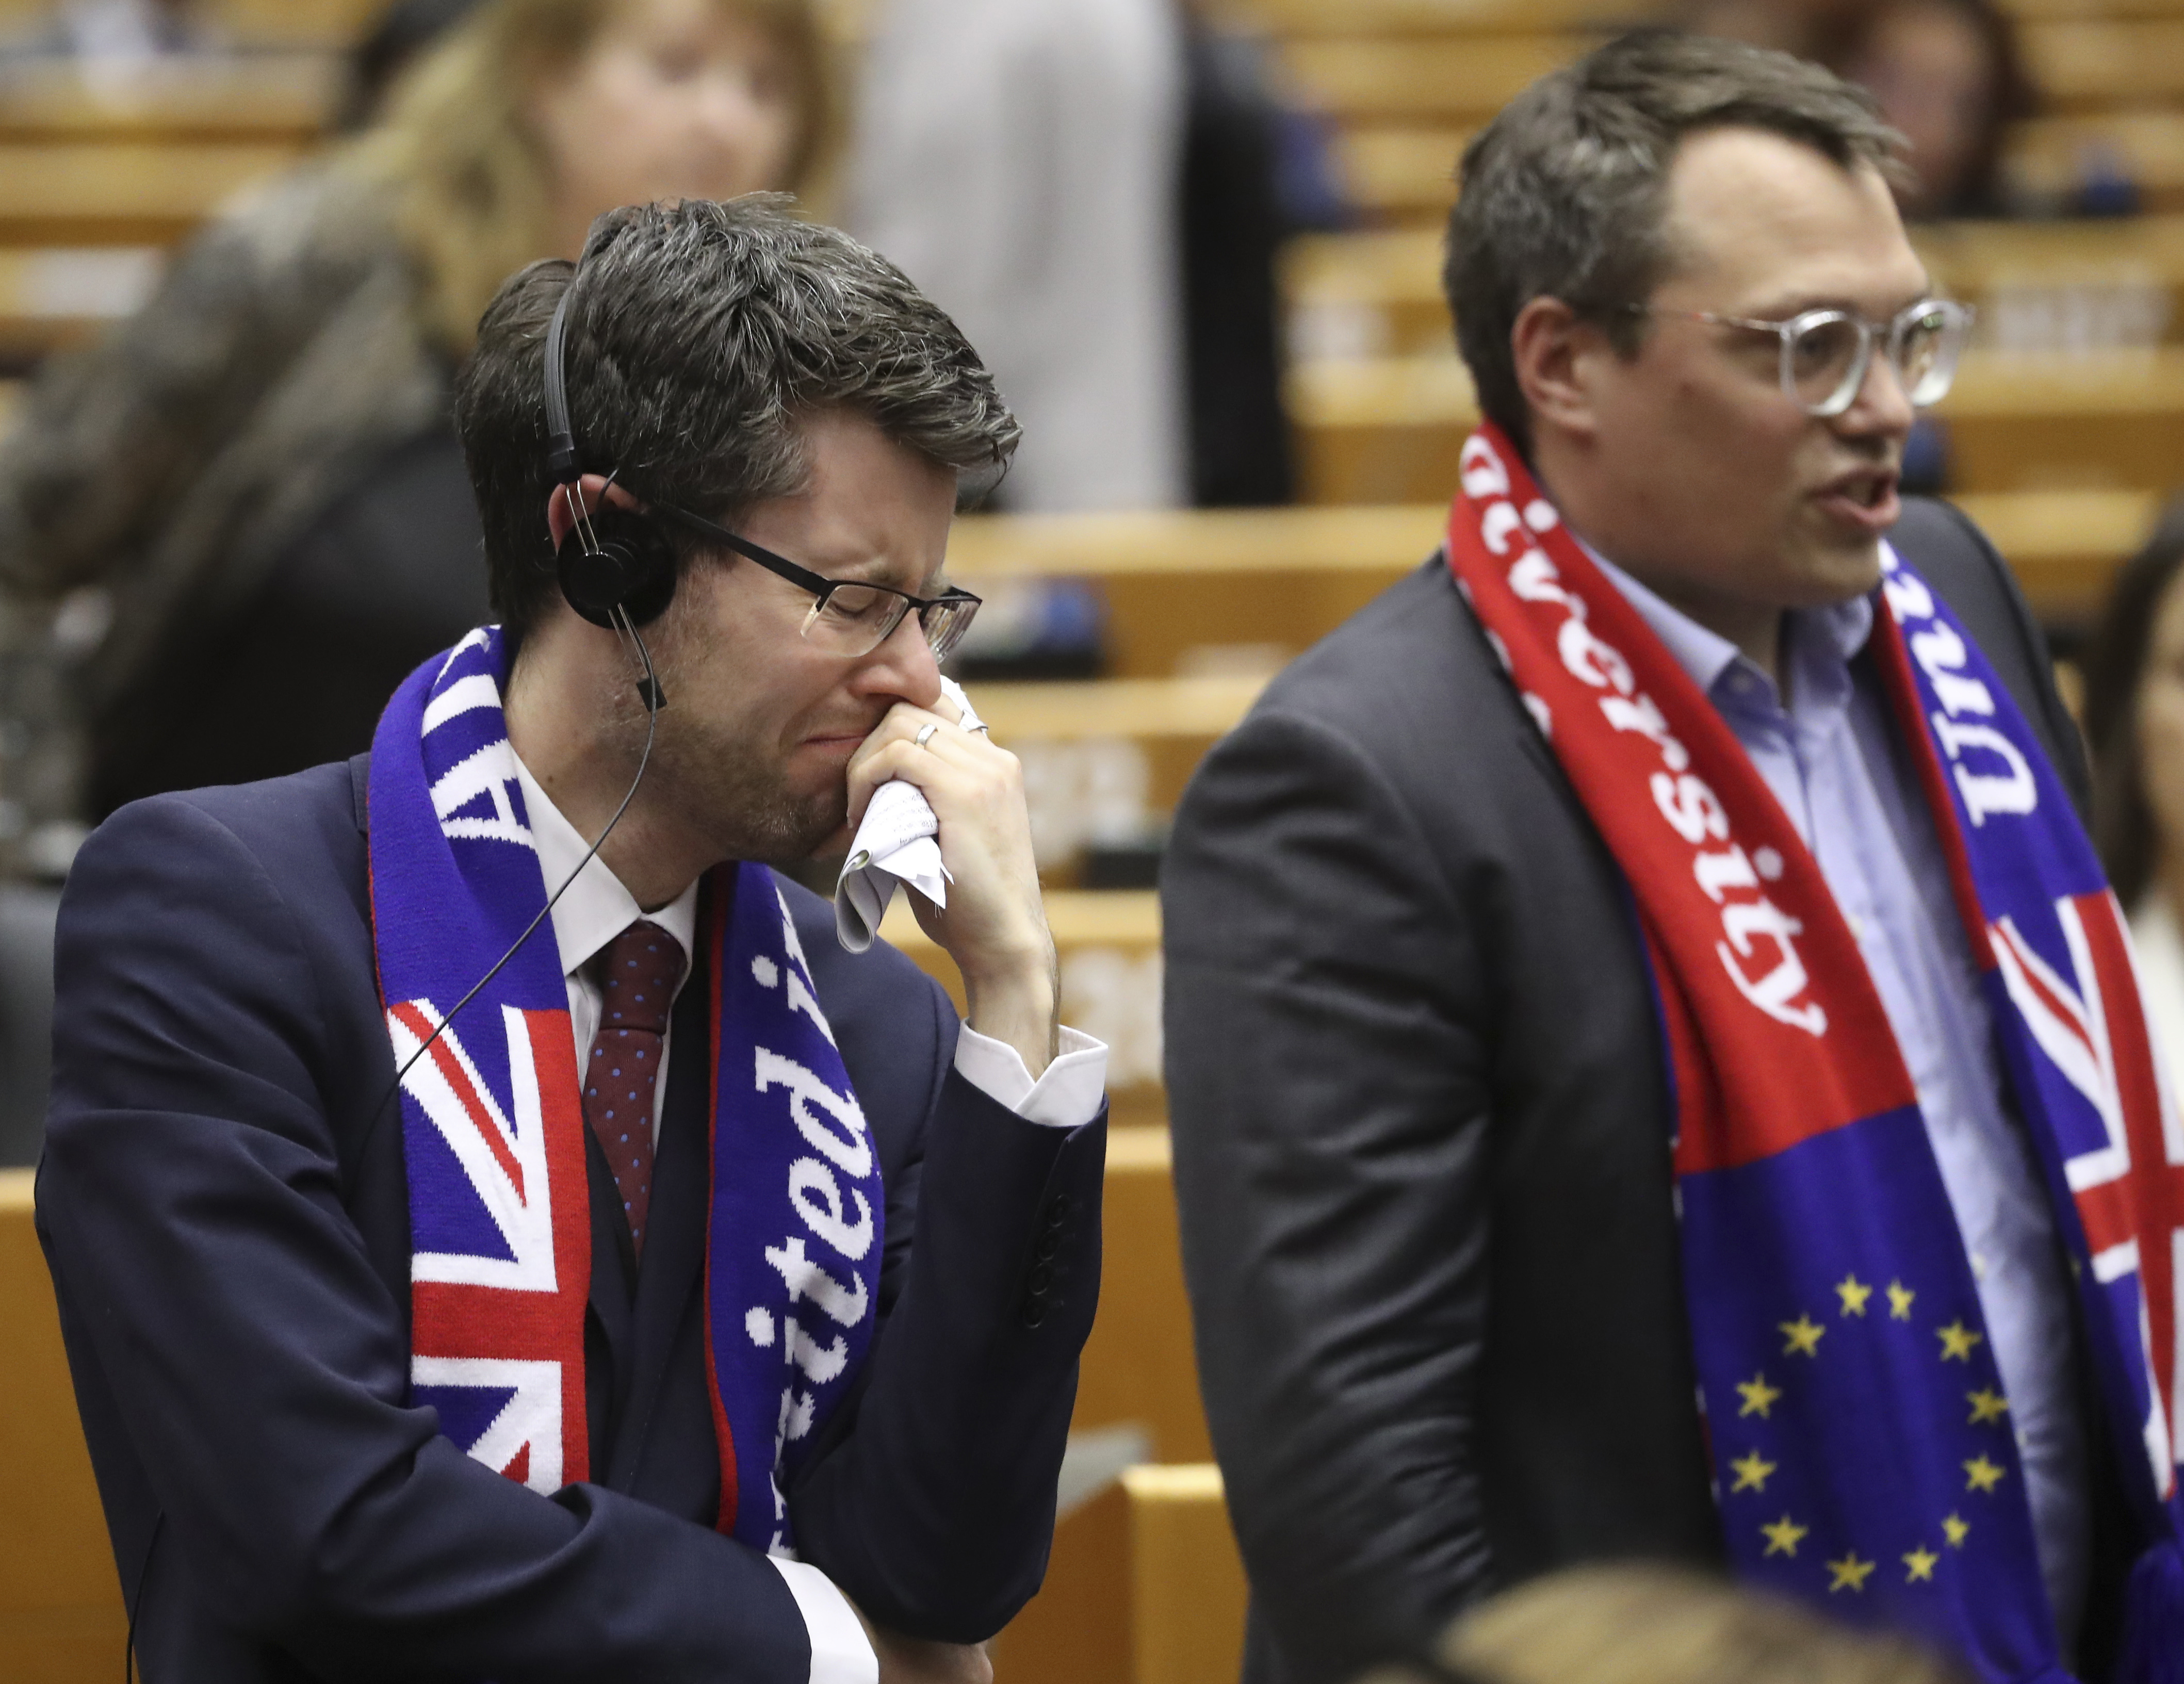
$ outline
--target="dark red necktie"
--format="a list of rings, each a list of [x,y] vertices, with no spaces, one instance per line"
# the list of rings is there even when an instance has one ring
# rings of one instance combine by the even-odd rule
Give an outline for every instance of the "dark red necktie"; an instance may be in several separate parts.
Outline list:
[[[682,975],[686,958],[677,940],[659,925],[640,919],[608,945],[593,962],[601,995],[600,1023],[587,1063],[582,1095],[582,1110],[612,1168],[636,1250],[643,1250],[653,1167],[655,1100],[674,991]]]

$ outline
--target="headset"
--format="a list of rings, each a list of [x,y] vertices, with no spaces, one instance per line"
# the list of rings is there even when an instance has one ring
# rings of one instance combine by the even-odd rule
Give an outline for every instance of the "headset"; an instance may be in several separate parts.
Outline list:
[[[380,1109],[398,1092],[403,1080],[467,1006],[519,952],[596,856],[627,812],[645,775],[666,695],[639,629],[663,614],[676,594],[677,570],[674,552],[658,527],[643,514],[605,505],[588,514],[579,488],[580,459],[569,421],[563,352],[567,314],[577,281],[573,271],[551,318],[545,347],[543,386],[549,432],[546,465],[573,518],[555,562],[560,589],[572,610],[588,622],[617,632],[632,645],[644,672],[634,686],[647,711],[646,735],[634,776],[619,806],[577,865],[513,943],[458,1001],[399,1068]]]
[[[592,624],[630,633],[661,616],[673,599],[677,582],[676,557],[664,533],[647,516],[605,503],[588,514],[577,487],[581,468],[566,399],[564,346],[570,305],[577,288],[574,275],[554,307],[544,350],[544,395],[549,429],[546,463],[571,513],[573,531],[560,546],[556,566],[560,590],[574,611]]]

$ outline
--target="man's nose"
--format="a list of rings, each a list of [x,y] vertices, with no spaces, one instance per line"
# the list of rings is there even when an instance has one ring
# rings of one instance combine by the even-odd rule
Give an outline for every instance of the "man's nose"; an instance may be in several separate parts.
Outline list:
[[[1853,435],[1908,437],[1916,416],[1900,373],[1892,360],[1876,346],[1866,369],[1856,398],[1836,421],[1839,430]]]
[[[861,678],[866,687],[905,700],[920,707],[930,708],[941,694],[939,667],[918,616],[914,611],[907,615],[866,661]]]

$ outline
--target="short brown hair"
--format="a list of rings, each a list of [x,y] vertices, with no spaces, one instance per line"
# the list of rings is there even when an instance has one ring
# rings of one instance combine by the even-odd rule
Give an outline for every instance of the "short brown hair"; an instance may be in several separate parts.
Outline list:
[[[1820,67],[1780,53],[1711,37],[1653,29],[1630,33],[1529,86],[1469,143],[1461,160],[1459,198],[1450,216],[1443,282],[1483,412],[1526,447],[1529,432],[1509,343],[1517,316],[1533,298],[1553,297],[1605,326],[1624,354],[1635,354],[1645,324],[1629,307],[1646,301],[1669,269],[1664,225],[1666,181],[1680,142],[1701,130],[1743,126],[1770,131],[1814,148],[1846,170],[1868,164],[1892,174],[1900,167],[1901,137],[1881,121],[1871,97]]]
[[[564,372],[575,438],[586,471],[613,471],[636,496],[730,523],[749,505],[800,491],[809,475],[801,427],[815,413],[841,410],[867,416],[887,438],[965,476],[972,492],[1006,471],[1020,429],[977,354],[954,323],[888,260],[837,230],[800,220],[783,196],[754,194],[725,203],[690,200],[614,209],[593,224],[566,322]],[[577,269],[552,259],[529,265],[506,282],[482,319],[476,349],[457,378],[454,411],[482,518],[493,604],[518,646],[558,594],[546,506],[555,477],[547,466],[543,360],[548,326]],[[696,558],[698,546],[671,533],[681,566]]]

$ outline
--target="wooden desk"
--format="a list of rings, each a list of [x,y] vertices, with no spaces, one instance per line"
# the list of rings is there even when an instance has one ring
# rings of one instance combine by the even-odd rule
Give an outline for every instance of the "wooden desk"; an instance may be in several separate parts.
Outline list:
[[[293,147],[261,144],[161,144],[145,142],[56,145],[0,142],[0,246],[164,245],[181,239],[238,192],[290,164],[298,153]]]
[[[165,254],[158,248],[120,248],[0,249],[0,354],[20,362],[35,360],[53,350],[91,339],[115,321],[134,312],[157,282]]]
[[[1061,1521],[1044,1589],[994,1642],[994,1684],[1225,1684],[1240,1672],[1248,1586],[1226,1512],[1219,1469],[1210,1464],[1133,1467],[1106,1494]]]
[[[1948,224],[1914,229],[1914,240],[1938,286],[1978,307],[1980,343],[1989,348],[2022,352],[2139,345],[2184,341],[2184,216],[2172,214],[2114,220]],[[1423,227],[1299,237],[1282,254],[1282,282],[1295,342],[1362,355],[1444,354],[1452,337],[1440,277],[1443,237],[1440,229]]]
[[[1643,3],[1602,4],[1598,0],[1240,0],[1232,11],[1240,20],[1277,36],[1292,38],[1503,36],[1552,31],[1608,32],[1661,14],[1662,7]]]
[[[1167,677],[1205,646],[1265,645],[1271,652],[1301,650],[1425,559],[1438,544],[1441,516],[1432,509],[1301,509],[1035,516],[972,516],[958,521],[950,548],[951,574],[977,591],[982,583],[1045,577],[1084,577],[1097,581],[1108,603],[1114,672],[1124,677]]]
[[[320,136],[336,96],[337,65],[324,55],[282,55],[270,59],[244,59],[184,67],[114,92],[94,92],[71,65],[19,70],[0,80],[0,141],[281,143],[301,148]]]
[[[207,0],[197,9],[206,27],[242,48],[293,47],[343,48],[358,41],[386,8],[386,0]],[[0,32],[15,36],[40,25],[52,14],[51,0],[0,0]]]
[[[2184,481],[2184,350],[2165,349],[2077,357],[1968,354],[1952,394],[1936,412],[1950,427],[1955,484],[1964,492],[2095,489],[2164,491]],[[1451,354],[1303,365],[1292,371],[1288,388],[1289,410],[1297,429],[1303,484],[1312,500],[1388,502],[1438,497],[1456,483],[1455,457],[1477,410],[1468,373]]]
[[[1156,1462],[1209,1460],[1212,1452],[1196,1378],[1190,1308],[1184,1283],[1168,1133],[1165,1127],[1129,1126],[1111,1129],[1104,1191],[1103,1261],[1099,1313],[1082,1360],[1072,1431],[1130,1423],[1146,1430]]]
[[[108,1677],[122,1661],[126,1624],[113,1557],[81,1429],[48,1275],[32,1224],[33,1171],[0,1169],[0,1347],[8,1355],[0,1364],[0,1672],[25,1684],[64,1684]]]
[[[2081,178],[2080,160],[2088,151],[2113,157],[2138,185],[2142,209],[2158,212],[2184,211],[2184,110],[2133,109],[2103,112],[2088,110],[2039,118],[2018,125],[2008,143],[2010,169],[2030,189],[2059,193]],[[1359,207],[1383,224],[1407,226],[1440,223],[1454,200],[1453,170],[1471,131],[1491,110],[1474,111],[1466,118],[1435,118],[1422,109],[1407,115],[1352,116],[1334,139],[1334,156],[1346,187]]]
[[[2130,20],[2110,17],[2027,22],[2020,25],[2021,47],[2045,101],[2059,109],[2103,110],[2176,100],[2184,94],[2184,17],[2170,16]]]
[[[1297,92],[1306,103],[1343,121],[1468,124],[1485,121],[1533,81],[1580,56],[1593,39],[1572,33],[1551,32],[1453,38],[1301,38],[1285,43],[1283,58]]]

